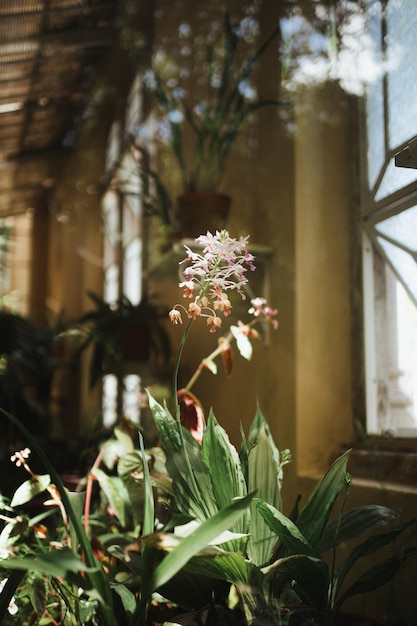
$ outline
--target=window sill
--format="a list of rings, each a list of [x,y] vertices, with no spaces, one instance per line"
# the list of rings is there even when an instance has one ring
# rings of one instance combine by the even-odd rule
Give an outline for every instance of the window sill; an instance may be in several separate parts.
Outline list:
[[[386,439],[381,437],[369,438],[366,443],[354,444],[350,456],[348,468],[353,478],[366,479],[378,482],[393,483],[403,485],[415,486],[417,474],[417,444],[415,440],[405,439]]]

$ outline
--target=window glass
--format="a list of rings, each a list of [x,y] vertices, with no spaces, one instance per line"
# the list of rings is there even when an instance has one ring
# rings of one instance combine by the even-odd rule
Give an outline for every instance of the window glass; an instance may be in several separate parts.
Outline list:
[[[388,88],[389,134],[389,145],[392,149],[408,140],[417,133],[417,82],[415,78],[415,65],[411,60],[416,58],[417,52],[416,26],[417,20],[417,3],[413,0],[390,0],[387,4],[386,12],[387,18],[387,42],[389,69],[387,78]]]
[[[387,241],[382,238],[378,237],[377,240],[380,244],[387,257],[397,274],[401,277],[401,281],[417,303],[417,264],[411,255],[397,246]]]
[[[410,194],[416,192],[417,169],[395,167],[394,154],[417,134],[417,85],[413,77],[414,69],[410,60],[417,52],[417,4],[412,0],[389,0],[383,4],[369,1],[367,26],[376,46],[383,52],[381,63],[385,71],[377,81],[369,82],[366,91],[366,147],[368,190],[363,199],[363,212],[367,217],[365,225],[364,266],[365,344],[367,384],[367,432],[379,434],[386,432],[400,436],[417,436],[417,237],[417,206],[410,206]]]
[[[392,239],[393,239],[401,245],[406,247],[412,252],[417,253],[417,205],[381,222],[377,226],[377,230],[381,233]]]
[[[383,87],[382,75],[377,75],[375,79],[367,88],[367,106],[366,110],[368,139],[368,178],[370,190],[376,183],[378,177],[384,163],[385,156],[384,116]],[[372,45],[376,60],[380,65],[382,62],[382,54],[381,45],[382,41],[381,24],[381,7],[379,2],[374,2],[368,16],[367,28],[372,40]]]
[[[138,304],[141,298],[141,284],[142,280],[141,271],[141,262],[142,242],[136,237],[128,246],[125,252],[124,283],[124,293],[132,304]]]
[[[375,200],[378,201],[390,195],[408,185],[416,181],[417,181],[417,171],[412,169],[399,168],[395,167],[394,161],[391,155],[390,160],[387,164],[385,173],[381,183],[375,195]]]

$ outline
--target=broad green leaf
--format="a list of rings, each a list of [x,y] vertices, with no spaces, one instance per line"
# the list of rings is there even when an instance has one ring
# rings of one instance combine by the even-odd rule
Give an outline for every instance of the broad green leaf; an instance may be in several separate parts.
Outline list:
[[[384,547],[393,541],[407,528],[417,523],[417,519],[412,519],[396,526],[390,530],[383,533],[379,533],[367,538],[359,545],[354,547],[345,561],[338,566],[335,573],[334,590],[334,596],[335,598],[345,578],[353,566],[360,558],[371,555]]]
[[[319,559],[319,556],[315,549],[310,545],[298,528],[291,520],[273,506],[268,504],[255,497],[253,504],[262,516],[265,522],[274,533],[276,543],[279,539],[284,545],[288,547],[292,554],[297,554],[311,556]]]
[[[44,577],[36,576],[31,580],[30,591],[30,599],[33,607],[35,611],[39,616],[43,614],[46,607],[48,594],[48,585],[47,581]]]
[[[392,521],[398,514],[394,511],[386,507],[377,505],[364,505],[343,513],[340,520],[337,519],[326,526],[317,549],[319,553],[324,552],[343,542],[357,538],[366,534]]]
[[[133,614],[136,608],[136,598],[133,592],[128,589],[125,585],[116,583],[111,585],[112,589],[118,594],[121,600],[124,610],[128,613]]]
[[[206,575],[201,575],[202,570],[191,572],[183,568],[164,585],[158,591],[163,597],[180,606],[192,610],[198,609],[204,606],[208,606],[213,601],[213,581]]]
[[[137,450],[133,450],[122,455],[118,461],[117,470],[119,476],[123,479],[129,476],[133,473],[142,471],[143,468],[141,452]]]
[[[234,584],[249,585],[251,584],[253,573],[258,568],[244,558],[243,554],[236,552],[225,552],[223,553],[218,553],[212,556],[195,556],[185,565],[186,569],[192,572],[199,573],[204,572],[206,576],[222,580],[226,580]],[[258,570],[258,574],[262,575]]]
[[[339,611],[346,599],[354,595],[366,593],[379,588],[389,582],[396,574],[408,558],[417,556],[417,549],[415,546],[402,550],[400,554],[395,555],[377,564],[369,569],[357,579],[335,603],[335,612]]]
[[[266,422],[259,409],[250,430],[249,441],[248,472],[249,479],[248,490],[255,492],[257,497],[278,509],[282,509],[281,492],[281,478],[282,472],[280,461],[279,452],[275,445]],[[250,513],[250,539],[248,545],[248,553],[252,561],[260,567],[270,561],[276,540],[275,534],[269,529],[261,515],[252,502]]]
[[[202,441],[202,458],[210,474],[214,496],[219,510],[228,506],[234,498],[247,495],[246,482],[242,471],[238,454],[235,448],[230,442],[229,438],[224,429],[220,426],[212,412],[210,412],[207,424]],[[248,524],[247,515],[243,515],[232,530],[237,533],[247,534],[248,530]],[[224,548],[227,549],[242,549],[243,543],[240,541]]]
[[[98,622],[94,618],[97,612],[98,604],[96,600],[87,600],[82,597],[79,601],[79,618],[82,625],[93,624]],[[72,626],[73,620],[68,623]]]
[[[22,519],[18,521],[14,521],[5,525],[0,535],[0,548],[5,549],[14,544],[26,531],[28,527],[28,520],[22,517]]]
[[[203,462],[201,454],[201,447],[193,438],[187,430],[179,425],[170,414],[167,408],[162,406],[149,395],[149,403],[155,422],[160,434],[162,446],[166,452],[166,468],[173,481],[177,508],[186,516],[203,521],[215,514],[218,510],[212,488],[210,475],[207,468]]]
[[[140,525],[143,521],[143,480],[136,477],[142,474],[143,468],[141,453],[136,450],[123,455],[119,460],[117,467],[118,474],[124,483],[128,493],[130,505],[129,507],[135,523]]]
[[[319,612],[324,612],[327,608],[327,600],[329,581],[328,567],[322,559],[306,555],[295,554],[278,560],[262,570],[265,574],[276,576],[278,572],[288,577],[296,583],[293,587],[297,594],[304,598],[307,602],[309,606]]]
[[[347,486],[347,473],[346,468],[350,450],[348,450],[333,463],[324,476],[317,484],[300,513],[297,520],[297,525],[307,540],[313,547],[317,546],[333,508],[336,500],[341,491]]]
[[[51,479],[49,475],[39,475],[35,478],[31,478],[20,485],[16,491],[12,499],[11,504],[12,507],[20,506],[28,502],[38,495],[45,491],[51,483]]]
[[[120,438],[117,437],[110,439],[103,444],[102,457],[103,462],[107,468],[107,469],[112,470],[118,461],[120,457],[133,449],[133,443],[130,437],[121,431],[116,429],[115,430],[115,435],[119,433]],[[129,440],[129,444],[127,444],[127,439]]]
[[[244,513],[252,500],[253,494],[246,495],[246,497],[236,500],[225,509],[217,513],[207,520],[193,533],[181,541],[179,545],[163,559],[156,569],[152,577],[150,584],[150,590],[153,591],[160,587],[176,574],[192,557],[209,545],[212,540],[222,532],[231,528]]]
[[[117,440],[122,444],[123,444],[124,450],[125,453],[134,451],[134,446],[131,435],[126,432],[120,428],[119,427],[115,427],[114,431],[114,435]]]
[[[97,479],[111,506],[115,514],[123,527],[126,525],[126,506],[129,500],[127,491],[123,482],[119,477],[109,476],[104,471],[99,468],[94,468],[90,471]]]
[[[174,526],[174,533],[169,536],[174,537],[183,538],[189,535],[197,529],[202,523],[193,520],[185,524],[179,525]],[[226,549],[225,545],[221,545],[235,540],[241,539],[247,536],[239,533],[228,531],[224,531],[209,543],[212,545],[220,545],[224,551]]]
[[[82,519],[83,515],[85,499],[85,492],[69,492],[67,494],[75,513]],[[74,552],[77,553],[78,549],[78,540],[76,531],[73,525],[70,520],[69,524],[70,530],[71,545]]]
[[[90,570],[82,561],[79,557],[73,554],[71,550],[65,548],[60,550],[56,550],[33,557],[16,558],[0,559],[0,568],[14,570],[18,570],[38,572],[48,576],[65,578],[71,573],[89,572]]]

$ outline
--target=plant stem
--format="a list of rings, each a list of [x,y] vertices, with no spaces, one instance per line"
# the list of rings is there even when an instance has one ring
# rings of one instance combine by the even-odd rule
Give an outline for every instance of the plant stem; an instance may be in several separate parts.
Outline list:
[[[192,325],[193,319],[189,319],[181,340],[177,353],[176,361],[174,366],[173,379],[173,386],[175,414],[176,421],[180,424],[180,408],[178,402],[178,376],[180,363],[184,347]]]
[[[95,479],[92,473],[93,470],[99,467],[105,452],[106,444],[105,444],[100,451],[94,463],[89,472],[87,481],[85,502],[84,509],[84,530],[88,536],[89,530],[89,519],[91,504],[92,491],[93,483]]]
[[[220,355],[224,348],[220,343],[216,349],[211,352],[206,358],[201,361],[198,367],[188,382],[185,387],[186,390],[190,390],[197,380],[205,367],[204,363],[208,360],[213,360],[219,355]],[[222,337],[225,343],[230,344],[233,339],[234,339],[233,335],[230,331],[226,336]]]

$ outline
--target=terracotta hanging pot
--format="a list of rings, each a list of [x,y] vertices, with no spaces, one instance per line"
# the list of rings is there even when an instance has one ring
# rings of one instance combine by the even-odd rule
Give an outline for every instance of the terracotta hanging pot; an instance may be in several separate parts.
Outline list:
[[[214,192],[191,192],[178,196],[177,203],[178,217],[182,238],[194,238],[209,231],[214,233],[215,231],[225,228],[229,213],[231,202],[231,198],[225,194]]]

